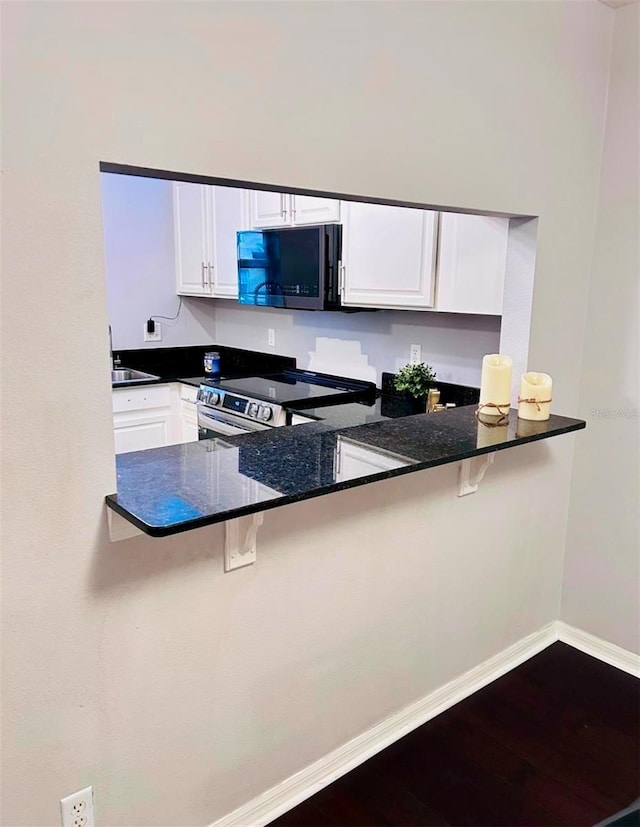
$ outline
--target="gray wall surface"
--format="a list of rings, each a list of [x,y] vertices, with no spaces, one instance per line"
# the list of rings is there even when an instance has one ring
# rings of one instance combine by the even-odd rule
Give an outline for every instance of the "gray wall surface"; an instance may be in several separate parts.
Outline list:
[[[108,541],[104,496],[117,491],[98,166],[99,160],[333,191],[540,216],[529,362],[554,378],[554,412],[577,413],[585,339],[602,335],[613,359],[626,360],[627,348],[617,336],[618,317],[592,300],[587,321],[613,21],[618,12],[599,2],[263,3],[167,3],[5,3],[2,14],[2,406],[2,521],[2,688],[2,824],[47,827],[59,823],[58,799],[92,783],[99,823],[111,827],[211,824],[418,701],[429,703],[447,685],[559,618],[573,457],[584,432],[499,452],[477,494],[458,499],[454,464],[266,511],[255,565],[227,574],[223,569],[224,525],[211,526],[174,537]],[[612,498],[629,484],[625,462],[608,463],[598,448],[586,453],[586,470],[599,475]],[[19,389],[36,367],[44,378],[65,370],[65,382],[39,381],[37,405],[27,405]],[[626,616],[609,625],[613,644],[630,645]],[[608,566],[609,542],[583,564]],[[584,507],[600,508],[594,487]],[[48,438],[38,439],[46,410]],[[608,600],[615,614],[616,580]]]
[[[640,6],[636,4],[616,10],[604,148],[584,358],[582,367],[579,414],[590,421],[584,437],[576,443],[561,616],[568,623],[634,652],[640,652],[640,449],[640,340],[640,251],[638,232],[640,225],[640,109],[639,56]]]
[[[105,265],[109,321],[112,327],[114,350],[206,344],[214,340],[214,321],[211,300],[185,297],[177,320],[161,322],[162,338],[161,342],[144,342],[143,335],[145,322],[151,315],[175,316],[179,307],[179,298],[176,294],[172,185],[170,181],[102,173],[101,179]]]
[[[216,342],[259,350],[269,350],[267,332],[269,327],[275,330],[275,352],[296,356],[301,367],[380,382],[382,371],[394,372],[409,361],[411,344],[421,344],[422,360],[434,367],[440,380],[479,386],[482,356],[487,353],[498,352],[500,340],[500,317],[406,311],[383,311],[348,314],[342,313],[317,313],[260,308],[247,308],[226,301],[223,307],[216,306]]]

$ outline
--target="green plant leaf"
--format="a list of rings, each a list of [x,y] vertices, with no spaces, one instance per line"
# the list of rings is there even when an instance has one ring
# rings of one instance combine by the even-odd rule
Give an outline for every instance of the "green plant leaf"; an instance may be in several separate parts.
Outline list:
[[[416,364],[408,364],[402,367],[396,375],[394,382],[395,387],[398,391],[411,393],[416,399],[423,398],[427,396],[430,384],[436,378],[436,374],[432,367],[423,363]]]

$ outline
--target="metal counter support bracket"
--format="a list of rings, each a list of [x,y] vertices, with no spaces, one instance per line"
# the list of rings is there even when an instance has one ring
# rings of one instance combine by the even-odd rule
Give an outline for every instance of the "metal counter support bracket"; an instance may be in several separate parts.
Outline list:
[[[477,492],[479,485],[483,478],[489,466],[493,464],[495,456],[495,452],[494,452],[475,458],[463,460],[459,469],[458,488],[458,496],[461,497]]]
[[[227,572],[253,564],[256,560],[257,544],[257,534],[259,527],[263,524],[264,514],[260,512],[247,516],[225,521],[224,571]]]

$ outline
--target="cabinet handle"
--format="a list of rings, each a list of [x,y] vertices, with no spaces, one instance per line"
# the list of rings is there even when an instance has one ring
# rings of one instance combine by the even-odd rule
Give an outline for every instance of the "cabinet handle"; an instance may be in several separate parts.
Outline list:
[[[207,266],[209,277],[208,275],[208,280],[209,286],[213,286],[213,272],[215,268],[213,267],[215,266],[208,262]]]
[[[206,287],[205,280],[205,264],[206,263],[202,262],[201,267],[201,281],[203,289]]]
[[[286,195],[281,193],[280,195],[281,203],[281,213],[284,220],[288,219],[287,218],[286,200]]]
[[[339,271],[340,275],[339,280],[339,290],[341,297],[344,297],[345,289],[346,271],[346,267],[342,262],[339,266]]]

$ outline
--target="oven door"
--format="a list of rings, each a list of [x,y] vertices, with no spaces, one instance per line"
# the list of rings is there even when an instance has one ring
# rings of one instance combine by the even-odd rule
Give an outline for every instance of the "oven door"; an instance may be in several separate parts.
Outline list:
[[[197,410],[198,432],[200,440],[223,436],[233,436],[270,430],[272,426],[235,416],[219,411],[214,411],[198,404]]]

